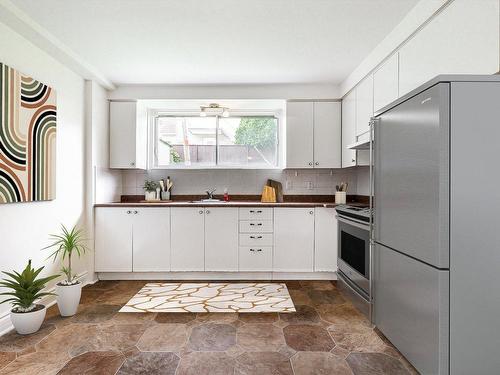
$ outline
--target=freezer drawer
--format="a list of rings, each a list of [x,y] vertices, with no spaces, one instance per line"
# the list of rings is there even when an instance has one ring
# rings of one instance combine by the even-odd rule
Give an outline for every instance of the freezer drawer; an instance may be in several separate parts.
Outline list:
[[[434,86],[380,115],[375,123],[375,163],[374,167],[375,177],[375,218],[374,222],[375,239],[379,242],[439,268],[449,268],[449,87],[449,83],[441,83]]]
[[[436,374],[443,375],[449,373],[448,355],[449,351],[449,271],[434,268],[376,243],[374,249],[374,318],[375,324],[380,330],[422,374],[431,375]]]

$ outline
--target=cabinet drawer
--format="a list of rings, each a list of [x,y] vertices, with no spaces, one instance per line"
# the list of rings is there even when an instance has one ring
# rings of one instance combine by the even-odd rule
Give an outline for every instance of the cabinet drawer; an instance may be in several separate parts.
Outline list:
[[[239,271],[272,271],[272,247],[267,247],[256,246],[252,247],[239,247]]]
[[[251,207],[249,208],[239,208],[239,219],[242,220],[252,220],[256,219],[265,220],[272,220],[273,218],[273,208],[265,208]]]
[[[239,242],[240,246],[273,246],[273,235],[269,233],[241,233],[239,237]]]
[[[239,221],[239,231],[242,233],[273,233],[273,221],[269,220],[250,220],[248,221]]]

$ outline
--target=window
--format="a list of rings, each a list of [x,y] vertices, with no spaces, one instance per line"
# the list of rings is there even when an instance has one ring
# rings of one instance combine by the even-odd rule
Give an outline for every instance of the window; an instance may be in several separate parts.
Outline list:
[[[220,116],[201,117],[197,116],[158,116],[155,120],[154,143],[154,166],[158,168],[185,167],[208,167],[275,168],[278,163],[278,119],[273,116],[234,116],[225,118]]]

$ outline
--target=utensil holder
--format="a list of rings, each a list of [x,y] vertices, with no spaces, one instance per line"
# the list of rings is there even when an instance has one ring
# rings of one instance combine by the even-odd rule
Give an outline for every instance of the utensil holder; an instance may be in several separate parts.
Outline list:
[[[162,201],[166,201],[170,200],[170,195],[171,197],[170,191],[162,191],[161,194],[161,199]]]
[[[339,192],[335,192],[335,203],[338,204],[346,204],[346,192],[344,191],[337,191]]]

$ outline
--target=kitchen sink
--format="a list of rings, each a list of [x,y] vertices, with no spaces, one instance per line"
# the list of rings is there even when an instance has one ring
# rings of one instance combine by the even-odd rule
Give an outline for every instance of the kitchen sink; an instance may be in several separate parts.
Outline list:
[[[209,203],[207,204],[214,203],[224,203],[224,201],[219,199],[201,199],[203,200],[190,201],[190,203]]]

